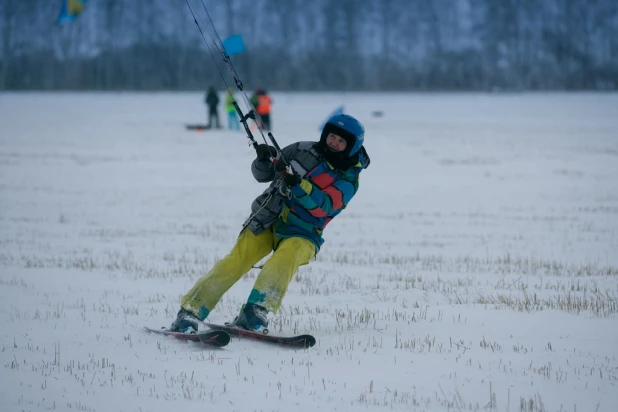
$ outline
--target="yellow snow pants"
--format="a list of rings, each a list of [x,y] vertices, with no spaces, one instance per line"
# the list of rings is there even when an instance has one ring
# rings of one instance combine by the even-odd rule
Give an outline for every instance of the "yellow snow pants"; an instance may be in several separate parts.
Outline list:
[[[205,276],[199,279],[193,287],[181,300],[181,306],[192,312],[203,321],[214,308],[223,295],[234,284],[258,262],[274,250],[273,254],[266,262],[260,272],[248,299],[248,303],[253,303],[264,307],[269,311],[274,313],[278,310],[286,293],[289,283],[300,265],[307,264],[316,252],[314,244],[310,241],[302,237],[280,238],[274,235],[271,227],[256,236],[250,230],[246,229],[241,233],[235,245],[229,254],[217,262]]]

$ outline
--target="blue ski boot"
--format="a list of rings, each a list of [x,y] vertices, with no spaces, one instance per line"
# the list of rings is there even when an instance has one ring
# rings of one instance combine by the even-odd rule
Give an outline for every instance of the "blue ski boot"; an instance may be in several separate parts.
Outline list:
[[[242,307],[239,315],[231,325],[235,327],[251,331],[256,331],[261,330],[266,333],[268,325],[268,321],[267,317],[268,313],[267,309],[261,306],[251,303],[245,303]]]
[[[173,332],[194,333],[198,331],[200,320],[191,312],[183,308],[181,308],[178,313],[175,321],[171,325],[169,330]]]

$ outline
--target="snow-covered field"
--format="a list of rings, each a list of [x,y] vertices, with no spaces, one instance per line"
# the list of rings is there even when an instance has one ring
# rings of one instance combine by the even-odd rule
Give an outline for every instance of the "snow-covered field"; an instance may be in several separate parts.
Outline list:
[[[364,122],[371,165],[362,175],[360,191],[347,209],[325,230],[326,243],[315,261],[299,270],[291,285],[282,310],[272,318],[274,333],[312,332],[319,342],[310,350],[289,350],[237,338],[221,351],[145,333],[141,327],[169,325],[179,307],[179,298],[232,246],[254,198],[265,187],[252,179],[249,166],[254,154],[242,133],[222,131],[201,133],[184,131],[184,124],[205,122],[201,93],[0,94],[0,411],[211,411],[387,411],[618,411],[618,94],[274,94],[273,130],[281,145],[318,138],[317,127],[339,103]],[[249,293],[257,271],[252,271],[230,290],[211,315],[212,322],[231,320]]]

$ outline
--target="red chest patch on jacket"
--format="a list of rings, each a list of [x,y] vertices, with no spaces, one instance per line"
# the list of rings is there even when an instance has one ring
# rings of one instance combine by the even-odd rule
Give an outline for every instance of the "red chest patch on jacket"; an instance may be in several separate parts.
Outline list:
[[[310,179],[312,182],[322,190],[332,185],[335,180],[335,178],[329,174],[324,172],[319,174],[315,176],[311,176]]]

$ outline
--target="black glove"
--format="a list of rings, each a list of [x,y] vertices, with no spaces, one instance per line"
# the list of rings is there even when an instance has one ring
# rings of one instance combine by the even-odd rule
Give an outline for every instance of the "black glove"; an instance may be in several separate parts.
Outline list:
[[[274,162],[275,166],[274,168],[276,172],[281,173],[286,173],[286,167],[287,169],[286,163],[277,158]]]
[[[255,148],[258,160],[266,160],[271,156],[275,156],[276,152],[275,148],[266,144],[260,144]]]
[[[285,183],[288,187],[292,187],[301,183],[302,178],[301,177],[298,173],[295,172],[291,173],[283,173],[283,179]]]

